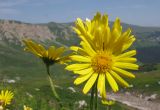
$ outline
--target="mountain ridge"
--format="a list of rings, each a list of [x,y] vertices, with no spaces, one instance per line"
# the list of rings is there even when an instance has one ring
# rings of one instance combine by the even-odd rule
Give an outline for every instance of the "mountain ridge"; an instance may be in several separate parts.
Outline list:
[[[60,23],[52,22],[35,24],[18,21],[12,20],[4,20],[0,19],[0,41],[5,40],[6,40],[10,42],[21,42],[23,38],[24,39],[27,38],[42,42],[44,42],[50,40],[56,40],[69,46],[71,44],[76,44],[79,40],[76,34],[73,32],[72,27],[73,25],[74,27],[74,22],[66,23]],[[159,46],[160,42],[160,27],[146,27],[129,24],[125,23],[121,23],[124,31],[128,28],[131,28],[132,30],[132,34],[134,34],[137,39],[135,45],[136,46],[140,47],[153,46]],[[113,22],[109,22],[109,25],[112,26],[113,24]],[[63,41],[68,41],[68,43],[66,42]]]

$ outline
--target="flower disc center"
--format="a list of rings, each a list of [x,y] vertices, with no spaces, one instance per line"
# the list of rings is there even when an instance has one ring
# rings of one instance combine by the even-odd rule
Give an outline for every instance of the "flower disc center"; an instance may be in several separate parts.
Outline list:
[[[92,58],[92,67],[95,72],[100,73],[104,73],[110,70],[112,66],[112,61],[113,63],[112,58],[110,54],[102,53],[100,53],[96,55]]]

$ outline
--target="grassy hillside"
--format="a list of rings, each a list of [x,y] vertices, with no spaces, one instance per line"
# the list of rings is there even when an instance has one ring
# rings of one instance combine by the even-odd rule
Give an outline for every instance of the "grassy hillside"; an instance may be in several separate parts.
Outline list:
[[[159,94],[159,96],[160,96],[160,88],[159,90],[160,86],[160,83],[159,85],[160,81],[160,70],[156,70],[158,71],[146,72],[136,73],[136,79],[134,79],[130,81],[133,85],[134,87],[131,89],[129,90],[133,91],[137,91],[144,94],[155,94],[153,93]],[[159,100],[160,98],[160,97],[159,97]]]
[[[137,57],[141,63],[142,62],[148,64],[155,64],[160,62],[160,56],[159,58],[160,54],[160,45],[158,46],[144,47],[137,47]]]

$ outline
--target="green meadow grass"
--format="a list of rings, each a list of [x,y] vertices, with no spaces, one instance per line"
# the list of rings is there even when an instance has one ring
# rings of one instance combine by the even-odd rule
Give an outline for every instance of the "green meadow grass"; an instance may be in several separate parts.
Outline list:
[[[23,109],[23,105],[27,105],[33,108],[33,110],[55,110],[58,105],[52,93],[49,84],[49,80],[48,82],[45,68],[46,69],[41,60],[32,55],[25,52],[24,52],[22,48],[18,46],[9,46],[5,44],[0,44],[0,82],[1,80],[0,87],[2,89],[8,89],[13,91],[15,95],[11,106],[7,106],[12,110],[21,110]],[[51,73],[54,80],[54,83],[60,87],[56,87],[61,99],[62,99],[62,103],[64,107],[64,110],[80,110],[75,102],[80,100],[84,100],[86,101],[88,105],[87,107],[82,109],[83,110],[89,110],[89,101],[90,97],[86,95],[82,94],[82,89],[83,85],[77,86],[73,85],[74,77],[73,73],[64,70],[65,66],[63,64],[63,66],[56,64],[58,65],[54,65],[51,69]],[[134,79],[128,79],[128,83],[129,82],[134,85],[134,87],[126,90],[142,92],[151,94],[152,93],[156,93],[160,95],[160,90],[158,89],[160,86],[157,82],[159,81],[160,77],[159,70],[157,71],[145,73],[144,72],[138,73],[136,73],[136,78]],[[132,108],[126,106],[119,103],[116,103],[112,108],[112,110],[132,110]],[[5,82],[4,79],[13,79],[17,82],[16,83],[10,84]],[[106,106],[102,105],[99,99],[99,110],[107,110]],[[72,91],[66,88],[73,87],[77,91],[76,93],[72,93]],[[146,89],[145,84],[149,84],[150,86]],[[16,80],[17,79],[18,76],[21,80]],[[39,89],[38,91],[36,90]]]
[[[160,70],[155,70],[157,71],[145,72],[136,73],[136,78],[131,80],[130,81],[132,85],[133,83],[133,88],[129,89],[132,91],[135,91],[146,94],[154,94],[154,93],[159,95],[160,97],[160,83],[159,85],[160,81]],[[150,85],[147,87],[145,86]]]
[[[22,110],[23,105],[27,105],[31,107],[35,110],[53,110],[58,106],[56,101],[51,91],[47,78],[43,64],[39,62],[39,67],[38,65],[36,66],[20,68],[16,67],[1,69],[0,74],[2,77],[0,78],[12,79],[16,79],[16,77],[20,77],[20,80],[15,83],[11,84],[1,82],[1,89],[7,89],[7,88],[13,91],[15,95],[12,106],[10,106],[10,110]],[[55,65],[55,67],[51,69],[55,80],[55,84],[59,86],[60,87],[56,87],[57,91],[61,97],[64,110],[79,110],[78,106],[75,102],[80,100],[84,100],[86,101],[88,105],[84,110],[89,110],[89,103],[90,97],[86,95],[82,94],[81,89],[78,87],[73,85],[73,76],[72,74],[68,72],[63,70],[64,66]],[[118,103],[111,108],[114,110],[127,110],[127,107]],[[100,99],[99,102],[99,109],[102,110],[106,110],[105,106],[101,104]],[[77,92],[74,93],[73,94],[71,90],[67,89],[69,87],[74,87]],[[35,89],[39,89],[38,91]]]

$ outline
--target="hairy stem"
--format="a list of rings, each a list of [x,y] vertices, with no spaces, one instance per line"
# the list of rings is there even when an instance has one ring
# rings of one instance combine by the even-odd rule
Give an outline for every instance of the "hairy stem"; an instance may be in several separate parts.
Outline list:
[[[49,66],[47,65],[46,64],[48,78],[50,83],[51,88],[54,96],[55,96],[56,99],[59,104],[60,108],[62,108],[62,106],[59,96],[56,91],[55,88],[55,86],[51,77],[50,70]]]
[[[90,110],[93,110],[94,96],[94,93],[95,83],[92,87],[91,93],[90,106]]]
[[[95,85],[96,85],[95,88],[95,110],[98,110],[98,96],[97,83],[97,79]]]
[[[107,107],[107,110],[111,110],[111,106],[109,104]]]

